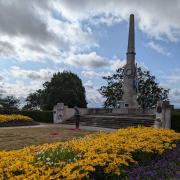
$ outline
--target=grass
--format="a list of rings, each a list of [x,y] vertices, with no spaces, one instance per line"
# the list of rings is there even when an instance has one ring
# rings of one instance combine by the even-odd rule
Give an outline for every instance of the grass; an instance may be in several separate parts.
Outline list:
[[[75,137],[82,137],[86,134],[88,134],[91,132],[82,130],[76,131],[71,129],[67,129],[58,127],[32,127],[30,128],[9,128],[11,129],[0,128],[0,150],[11,150],[23,148],[23,147],[31,145],[36,145],[61,141],[67,141],[65,140],[71,139]]]

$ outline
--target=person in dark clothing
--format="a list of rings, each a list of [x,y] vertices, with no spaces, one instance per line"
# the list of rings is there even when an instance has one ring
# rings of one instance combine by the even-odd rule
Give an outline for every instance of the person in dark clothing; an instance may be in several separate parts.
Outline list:
[[[74,115],[76,123],[76,129],[79,129],[80,117],[80,112],[77,106],[74,107],[75,112]]]

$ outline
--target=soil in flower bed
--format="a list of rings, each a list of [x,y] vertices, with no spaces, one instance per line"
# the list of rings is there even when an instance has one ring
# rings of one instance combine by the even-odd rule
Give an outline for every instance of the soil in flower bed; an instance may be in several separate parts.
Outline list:
[[[0,127],[7,127],[22,126],[26,126],[39,125],[39,123],[34,121],[17,121],[19,120],[15,121],[3,122],[0,122]]]

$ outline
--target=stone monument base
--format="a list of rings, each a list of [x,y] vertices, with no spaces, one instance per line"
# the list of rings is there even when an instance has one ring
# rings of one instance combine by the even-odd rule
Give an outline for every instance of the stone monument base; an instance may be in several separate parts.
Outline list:
[[[146,115],[151,114],[155,114],[155,110],[154,108],[150,109],[142,110],[144,109],[136,108],[129,108],[123,107],[125,108],[114,108],[112,111],[112,113],[117,114],[132,115],[144,115],[142,114]]]

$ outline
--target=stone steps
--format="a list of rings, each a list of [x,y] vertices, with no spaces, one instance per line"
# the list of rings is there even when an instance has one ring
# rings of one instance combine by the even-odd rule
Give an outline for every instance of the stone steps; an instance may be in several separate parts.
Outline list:
[[[139,125],[148,126],[148,127],[153,125],[154,123],[154,116],[127,116],[123,116],[108,114],[99,114],[95,115],[85,115],[81,116],[80,121],[80,125],[83,126],[89,126],[100,127],[111,128],[115,129],[128,127],[131,126],[137,126]],[[68,124],[75,125],[75,118],[73,117],[62,123],[64,124]]]

